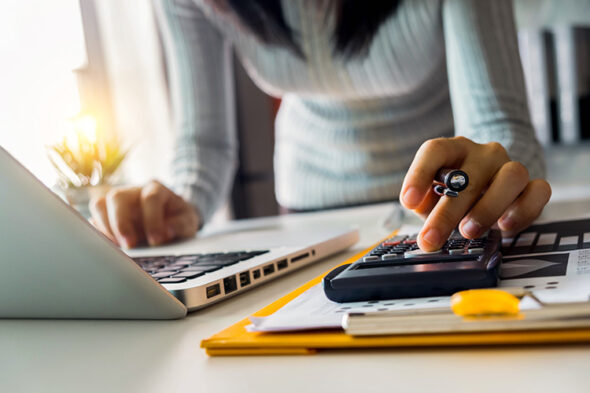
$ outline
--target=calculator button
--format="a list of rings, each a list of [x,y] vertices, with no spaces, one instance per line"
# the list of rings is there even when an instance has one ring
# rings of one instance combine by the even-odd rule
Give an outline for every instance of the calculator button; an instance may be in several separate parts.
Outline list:
[[[454,230],[449,237],[449,240],[464,240],[463,236],[461,235],[460,231],[456,230]]]
[[[365,256],[363,259],[364,262],[368,262],[377,261],[381,259],[377,256]]]
[[[407,251],[403,254],[405,258],[412,258],[420,256],[431,255],[436,254],[440,254],[442,250],[438,250],[430,252],[427,252],[420,249],[415,249],[417,250]]]
[[[470,255],[476,255],[481,254],[485,251],[484,250],[483,248],[470,248],[468,251]]]
[[[459,255],[464,253],[465,251],[462,247],[461,248],[455,249],[449,249],[448,251],[449,255]]]
[[[413,234],[409,236],[401,243],[404,244],[415,244],[417,241],[417,234]]]
[[[401,243],[407,236],[395,236],[395,237],[385,240],[382,244],[382,246],[395,246]]]
[[[450,245],[452,246],[448,246],[449,251],[454,250],[458,250],[463,251],[464,247],[464,245]]]
[[[385,261],[390,260],[396,259],[400,257],[401,254],[386,254],[381,256],[381,260]]]

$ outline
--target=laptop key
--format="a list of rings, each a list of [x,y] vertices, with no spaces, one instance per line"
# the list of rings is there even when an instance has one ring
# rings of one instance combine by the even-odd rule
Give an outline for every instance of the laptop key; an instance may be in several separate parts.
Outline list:
[[[203,266],[197,265],[199,266],[193,266],[187,267],[181,270],[181,272],[202,272],[206,273],[218,270],[222,268],[224,266],[216,265],[201,265]]]
[[[240,259],[236,257],[232,257],[234,258],[224,258],[210,259],[200,260],[198,261],[194,264],[192,266],[210,265],[215,266],[215,265],[220,266],[228,266],[240,262]]]
[[[186,278],[181,277],[177,277],[175,278],[163,278],[158,280],[158,282],[162,284],[181,283],[186,281]]]
[[[198,277],[203,275],[207,272],[201,271],[202,272],[194,271],[188,271],[184,272],[180,272],[171,277],[174,278],[183,278],[190,279]]]
[[[175,273],[173,272],[157,272],[150,275],[155,279],[157,279],[166,278],[171,276]]]
[[[173,264],[176,265],[180,266],[181,265],[186,266],[194,264],[197,260],[196,258],[184,259],[186,258],[180,258],[176,260],[175,260]]]
[[[176,262],[172,264],[165,267],[165,270],[171,270],[175,269],[176,270],[180,270],[186,267],[188,265],[186,264],[176,263]]]
[[[270,252],[267,250],[260,250],[256,251],[252,251],[249,253],[255,256],[261,255]]]
[[[168,266],[158,269],[158,272],[176,272],[180,270],[180,268],[176,267],[169,267]]]

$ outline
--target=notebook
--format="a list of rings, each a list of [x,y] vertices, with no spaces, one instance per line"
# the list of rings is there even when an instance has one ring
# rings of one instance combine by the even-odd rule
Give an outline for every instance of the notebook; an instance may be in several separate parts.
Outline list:
[[[95,229],[81,216],[47,188],[4,150],[0,147],[0,269],[0,318],[87,318],[126,319],[171,319],[184,317],[188,311],[194,311],[240,293],[347,248],[358,240],[358,231],[353,228],[315,226],[312,230],[280,225],[281,219],[271,228],[245,228],[241,231],[221,231],[205,234],[203,238],[157,249],[134,250],[126,254]]]

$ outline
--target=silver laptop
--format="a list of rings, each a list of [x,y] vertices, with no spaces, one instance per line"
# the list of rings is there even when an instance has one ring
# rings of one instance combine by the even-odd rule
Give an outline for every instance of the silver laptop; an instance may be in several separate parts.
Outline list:
[[[52,318],[171,319],[184,317],[188,311],[196,310],[237,294],[347,248],[358,240],[358,230],[350,228],[319,228],[303,231],[295,227],[277,228],[243,227],[241,231],[205,233],[201,238],[171,246],[152,249],[130,251],[129,256],[112,243],[39,181],[4,150],[0,146],[0,318]]]

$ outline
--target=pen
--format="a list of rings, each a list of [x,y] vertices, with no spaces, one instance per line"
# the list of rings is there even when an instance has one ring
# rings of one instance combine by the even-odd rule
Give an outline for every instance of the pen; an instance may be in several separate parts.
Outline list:
[[[441,168],[437,173],[433,182],[433,189],[435,193],[441,196],[457,197],[459,192],[464,190],[468,186],[469,180],[468,176],[465,172],[458,169]]]

